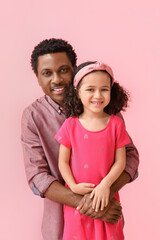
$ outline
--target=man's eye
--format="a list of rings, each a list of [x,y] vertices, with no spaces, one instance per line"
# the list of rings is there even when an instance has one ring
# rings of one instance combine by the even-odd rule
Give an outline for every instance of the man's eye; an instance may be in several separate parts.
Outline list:
[[[45,76],[50,76],[51,74],[51,72],[50,71],[46,71],[42,74]]]
[[[60,69],[61,74],[62,73],[64,73],[68,72],[68,68],[64,68]]]

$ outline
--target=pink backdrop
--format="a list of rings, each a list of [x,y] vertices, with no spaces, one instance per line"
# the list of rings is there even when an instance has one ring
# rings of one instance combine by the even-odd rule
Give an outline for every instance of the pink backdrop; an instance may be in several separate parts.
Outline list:
[[[133,183],[126,186],[121,192],[121,197],[126,221],[125,228],[126,240],[160,240],[159,225],[159,201],[160,197],[159,186],[159,171],[160,167],[159,152],[159,139],[160,129],[159,125],[160,117],[159,111],[160,69],[160,5],[159,0],[132,1],[124,0],[109,1],[105,0],[94,1],[86,0],[77,1],[73,0],[64,1],[60,0],[9,1],[5,0],[1,6],[0,12],[1,32],[0,56],[1,96],[1,122],[0,126],[1,140],[1,172],[0,177],[1,181],[0,212],[0,239],[7,240],[41,240],[41,234],[40,230],[43,206],[43,200],[33,195],[27,185],[25,177],[20,139],[20,122],[22,110],[36,98],[43,95],[30,68],[30,55],[33,48],[38,42],[46,38],[55,37],[66,39],[74,46],[78,55],[78,63],[88,60],[102,60],[111,65],[115,74],[115,78],[131,92],[132,100],[130,107],[124,115],[126,121],[127,129],[139,150],[141,162],[139,170],[140,174],[138,179]]]

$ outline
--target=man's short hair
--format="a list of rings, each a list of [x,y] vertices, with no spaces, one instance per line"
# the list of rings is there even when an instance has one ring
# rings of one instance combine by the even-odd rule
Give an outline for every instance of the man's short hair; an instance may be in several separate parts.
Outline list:
[[[72,64],[73,68],[77,67],[76,66],[77,56],[73,48],[67,41],[60,39],[50,38],[52,39],[47,39],[42,41],[36,46],[32,52],[31,57],[31,65],[32,69],[37,76],[38,70],[37,72],[38,61],[38,57],[49,53],[64,52],[66,52],[67,55]]]

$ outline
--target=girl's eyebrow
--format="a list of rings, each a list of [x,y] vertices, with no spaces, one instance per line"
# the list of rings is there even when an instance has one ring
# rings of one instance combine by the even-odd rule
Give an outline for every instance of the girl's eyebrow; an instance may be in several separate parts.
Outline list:
[[[110,86],[106,85],[100,87],[102,88],[106,87],[104,88],[110,88]],[[90,86],[86,86],[89,87],[97,87],[93,85],[88,85]]]

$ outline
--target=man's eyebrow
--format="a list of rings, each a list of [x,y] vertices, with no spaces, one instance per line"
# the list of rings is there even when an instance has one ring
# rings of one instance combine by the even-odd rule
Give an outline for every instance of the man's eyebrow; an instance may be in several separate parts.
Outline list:
[[[69,67],[69,68],[71,67],[67,64],[62,64],[64,65],[59,66],[59,68],[64,67]]]
[[[44,71],[52,71],[48,68],[43,68],[41,71],[41,72]]]

